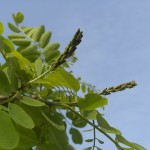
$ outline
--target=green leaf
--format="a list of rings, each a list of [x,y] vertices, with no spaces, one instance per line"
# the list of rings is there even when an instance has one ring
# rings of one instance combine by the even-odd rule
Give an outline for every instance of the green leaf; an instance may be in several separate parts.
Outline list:
[[[122,136],[120,135],[116,135],[116,141],[128,146],[132,147],[132,144]]]
[[[18,24],[23,22],[24,18],[24,16],[21,12],[17,12],[17,14],[13,17],[15,22]]]
[[[106,129],[102,128],[103,131],[107,133],[115,134],[120,135],[122,134],[121,131],[113,127],[109,128],[111,129]]]
[[[116,135],[116,141],[121,143],[132,148],[136,150],[145,150],[147,149],[138,144],[131,142],[130,142],[124,138],[124,137],[120,135]]]
[[[25,58],[34,63],[40,56],[39,54],[35,55],[32,55],[24,56]]]
[[[20,29],[14,25],[12,23],[8,22],[8,27],[14,32],[19,33],[20,31]]]
[[[98,94],[94,93],[88,93],[90,94],[86,94],[84,99],[80,99],[79,102],[79,108],[82,110],[91,110],[95,109],[99,107],[102,107],[107,104],[107,99],[102,97]]]
[[[104,119],[100,113],[97,113],[97,120],[98,124],[102,129],[104,131],[108,133],[116,134],[121,135],[121,132],[117,129],[113,127],[110,126],[108,122]]]
[[[82,84],[81,89],[84,94],[86,91],[86,85],[84,84]]]
[[[9,103],[9,114],[12,119],[18,124],[23,127],[30,129],[34,128],[34,123],[31,117],[19,106],[15,104]]]
[[[9,53],[15,50],[14,47],[14,46],[11,41],[5,38],[4,38],[3,42],[5,46],[5,52],[8,53]]]
[[[33,73],[34,65],[28,60],[22,56],[19,52],[15,51],[13,51],[13,52],[6,55],[7,59],[9,57],[16,57],[18,60],[21,70],[23,70],[32,75]]]
[[[33,34],[36,32],[36,28],[33,28],[28,31],[26,32],[28,33],[26,33],[28,37],[32,38]]]
[[[32,35],[32,38],[33,40],[38,42],[43,34],[45,30],[45,28],[42,24],[42,26],[40,26],[34,29],[34,31]]]
[[[27,112],[34,122],[35,126],[40,126],[45,118],[43,116],[41,113],[40,107],[35,107],[27,105],[19,101],[17,104],[26,112]]]
[[[57,119],[57,117],[56,119],[54,115],[53,117],[51,116],[49,115],[51,114],[46,113],[43,111],[42,110],[42,114],[45,118],[52,126],[61,131],[65,131],[65,127],[64,124],[60,123],[62,124],[57,124],[59,123]]]
[[[49,124],[48,123],[45,127],[45,132],[43,136],[46,137],[47,137],[47,141],[43,144],[42,142],[42,144],[38,144],[37,150],[49,150],[50,147],[50,150],[74,150],[72,146],[70,146],[68,142],[68,138],[66,134],[66,132],[61,132],[63,131],[58,130],[54,127]]]
[[[93,91],[92,90],[88,85],[88,90],[87,88],[88,93],[92,93]]]
[[[0,24],[0,35],[2,35],[4,31],[4,27],[1,21]]]
[[[20,52],[23,56],[37,55],[40,55],[40,52],[38,51],[36,46],[34,45],[30,45],[26,47],[21,49]]]
[[[3,51],[5,47],[3,42],[5,38],[4,37],[0,35],[0,51],[2,54],[2,50]]]
[[[29,150],[29,148],[34,147],[32,146],[37,144],[37,138],[34,130],[25,128],[16,124],[15,123],[15,127],[17,131],[19,134],[19,142],[17,146],[14,150]]]
[[[35,64],[34,62],[35,68],[36,76],[40,76],[42,73],[44,67],[42,62],[41,58],[38,58],[35,62]]]
[[[104,144],[104,142],[99,139],[96,138],[96,139],[100,144]]]
[[[29,82],[30,79],[31,81],[31,75],[35,74],[34,73],[34,70],[27,65],[20,63],[20,62],[15,56],[14,58],[12,54],[11,56],[11,52],[10,54],[6,55],[8,65],[14,69],[16,75],[18,80],[18,83],[19,85],[21,80],[23,83]]]
[[[60,44],[58,43],[51,43],[53,44],[49,44],[44,48],[43,52],[42,52],[45,57],[46,62],[50,62],[51,61],[60,55],[60,51],[59,53],[58,49],[60,46]]]
[[[77,79],[70,73],[66,71],[62,68],[58,68],[54,71],[46,77],[48,78],[40,79],[34,82],[35,83],[46,84],[53,87],[54,86],[63,86],[67,88],[72,89],[75,91],[78,91],[80,87],[80,85]]]
[[[5,38],[0,35],[0,48],[1,54],[2,52],[5,56],[7,54],[5,53],[9,53],[13,51],[14,51],[14,46],[11,41]],[[3,57],[4,57],[4,56],[3,55]]]
[[[17,91],[18,89],[18,78],[15,72],[13,64],[12,66],[9,66],[4,69],[5,73],[10,83],[10,85],[12,89],[12,91]],[[5,70],[6,70],[7,71],[5,71]]]
[[[83,142],[82,133],[81,135],[80,131],[74,128],[70,128],[69,134],[70,133],[72,137],[72,141],[76,144],[82,144]]]
[[[40,54],[40,53],[35,45],[29,45],[29,46],[22,48],[21,48],[18,50],[22,55],[28,59],[29,57],[33,57],[38,56],[39,58]],[[29,58],[29,60],[30,60],[30,59]]]
[[[51,142],[45,142],[47,143],[42,143],[37,145],[36,148],[36,150],[49,150],[47,149],[51,148],[51,150],[56,150],[56,147],[58,150],[62,150],[63,149],[58,149],[55,144]]]
[[[111,129],[111,127],[108,122],[104,119],[100,113],[97,113],[97,121],[99,126],[105,129],[109,129],[107,130]]]
[[[131,142],[132,146],[133,147],[137,150],[147,150],[147,149],[140,145],[136,143]]]
[[[73,119],[72,123],[75,127],[82,128],[86,126],[87,124],[87,122],[79,117],[78,117],[74,119]]]
[[[43,33],[43,34],[40,39],[39,42],[39,47],[40,45],[43,49],[46,45],[47,47],[47,43],[48,44],[51,37],[52,32],[51,34],[51,32],[47,32]]]
[[[78,81],[72,74],[61,68],[58,68],[56,71],[56,75],[54,71],[55,76],[54,74],[53,78],[56,82],[56,84],[58,80],[58,84],[59,84],[67,88],[73,89],[73,90],[77,92],[79,90],[80,86]],[[51,74],[47,77],[50,79],[51,79]]]
[[[93,131],[93,127],[92,129],[85,130],[82,132],[89,132]]]
[[[60,45],[59,43],[51,43],[53,44],[49,44],[44,48],[43,53],[46,57],[51,51],[55,51],[59,49]]]
[[[21,28],[24,33],[26,34],[33,29],[33,28],[25,26],[22,26]]]
[[[84,141],[86,142],[93,142],[93,139],[88,139],[86,140]]]
[[[0,110],[3,110],[7,112],[9,111],[8,108],[2,105],[0,105]],[[2,98],[2,97],[1,96],[1,98]]]
[[[84,110],[83,113],[83,115],[86,119],[91,120],[96,120],[97,112],[96,110]]]
[[[17,145],[19,141],[19,136],[9,116],[7,113],[1,110],[0,111],[0,122],[1,120],[0,127],[0,149],[14,149]]]
[[[0,70],[0,95],[5,96],[9,96],[11,94],[12,90],[12,88],[4,72]]]
[[[83,149],[81,150],[92,150],[92,147],[88,147]]]
[[[28,97],[24,96],[22,100],[20,101],[23,103],[27,105],[32,106],[38,107],[45,106],[45,103],[41,102],[38,100]]]
[[[17,34],[8,34],[8,38],[11,39],[19,39],[24,38],[22,39],[26,38],[26,36],[21,34],[15,33]]]
[[[26,46],[30,45],[31,41],[27,39],[19,38],[21,39],[13,39],[11,40],[15,45],[20,46]]]
[[[98,149],[96,150],[102,150],[102,149],[96,146],[94,146]]]
[[[67,110],[66,115],[70,120],[74,120],[74,119],[78,118],[77,115],[75,115],[72,111],[68,111]]]

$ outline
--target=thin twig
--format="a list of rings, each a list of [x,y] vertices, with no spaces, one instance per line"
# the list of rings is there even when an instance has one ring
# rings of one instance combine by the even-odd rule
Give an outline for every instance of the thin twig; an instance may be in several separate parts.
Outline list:
[[[93,128],[93,135],[94,137],[93,146],[92,150],[94,150],[95,146],[96,133],[96,131],[94,127]],[[93,125],[95,125],[95,121],[93,119]]]

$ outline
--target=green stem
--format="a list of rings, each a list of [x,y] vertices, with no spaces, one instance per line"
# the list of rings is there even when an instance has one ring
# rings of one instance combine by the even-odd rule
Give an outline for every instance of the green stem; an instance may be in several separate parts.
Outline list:
[[[63,108],[63,105],[69,106],[74,107],[72,106],[78,107],[78,103],[76,102],[70,102],[66,103],[54,102],[46,101],[41,99],[37,99],[42,102],[43,102],[48,105],[51,106],[62,106]]]
[[[93,135],[94,137],[93,146],[92,150],[94,150],[95,146],[96,133],[96,131],[94,127],[93,128]],[[93,119],[93,125],[95,125],[95,121]]]
[[[33,83],[34,82],[41,78],[42,78],[51,71],[52,71],[52,70],[51,66],[49,69],[39,76],[35,78],[34,79],[29,81],[26,86]]]
[[[3,99],[2,100],[0,103],[1,104],[3,104],[11,101],[16,98],[19,92],[20,91],[15,91],[17,92],[13,95],[9,97],[6,97]]]

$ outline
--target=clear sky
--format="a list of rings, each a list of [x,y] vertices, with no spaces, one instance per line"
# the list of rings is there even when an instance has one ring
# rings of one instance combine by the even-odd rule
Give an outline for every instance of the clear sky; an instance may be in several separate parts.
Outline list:
[[[120,92],[108,96],[109,104],[105,109],[105,116],[112,126],[116,127],[122,131],[124,136],[128,139],[144,146],[150,150],[150,72],[150,0],[71,0],[34,0],[30,1],[24,0],[2,0],[0,6],[0,20],[7,26],[8,21],[12,21],[11,17],[12,13],[19,11],[23,12],[25,16],[24,25],[33,26],[37,26],[43,24],[45,25],[47,30],[51,30],[53,32],[52,41],[58,41],[61,45],[61,51],[66,46],[78,28],[79,28],[83,31],[84,35],[83,41],[76,51],[76,55],[78,56],[78,62],[73,67],[73,71],[76,76],[81,76],[83,80],[92,83],[101,89],[133,80],[137,82],[138,86],[133,89]],[[114,150],[116,149],[112,143],[106,140],[106,143],[101,147],[105,150]],[[75,147],[79,150],[86,146],[84,145]],[[5,28],[5,34],[9,33],[8,28]],[[103,137],[101,134],[97,136]]]

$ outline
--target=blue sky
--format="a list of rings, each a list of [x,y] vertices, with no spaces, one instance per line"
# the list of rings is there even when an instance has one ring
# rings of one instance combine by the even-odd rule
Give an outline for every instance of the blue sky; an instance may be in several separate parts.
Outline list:
[[[92,83],[101,89],[133,80],[137,82],[138,86],[133,89],[120,92],[108,96],[109,104],[105,109],[105,116],[112,126],[116,127],[122,131],[124,136],[128,139],[144,146],[148,149],[150,149],[150,116],[149,118],[150,110],[150,34],[150,0],[94,0],[90,1],[84,0],[77,0],[73,1],[69,0],[62,1],[54,0],[35,0],[29,1],[21,0],[23,1],[15,0],[11,1],[7,0],[2,0],[0,6],[0,19],[7,27],[7,22],[12,21],[11,17],[12,13],[19,11],[23,12],[25,16],[24,25],[33,26],[37,26],[43,24],[45,25],[47,30],[51,30],[53,32],[52,41],[58,41],[61,45],[61,51],[66,46],[78,28],[79,28],[83,31],[84,35],[83,41],[76,51],[76,55],[78,56],[78,62],[73,67],[74,74],[77,76],[81,76],[83,80]],[[101,147],[105,150],[114,150],[116,149],[112,143],[106,140],[106,144]],[[10,32],[6,26],[5,31],[5,35]],[[82,146],[78,146],[77,149],[82,149],[85,144]]]

